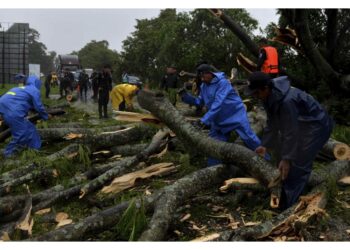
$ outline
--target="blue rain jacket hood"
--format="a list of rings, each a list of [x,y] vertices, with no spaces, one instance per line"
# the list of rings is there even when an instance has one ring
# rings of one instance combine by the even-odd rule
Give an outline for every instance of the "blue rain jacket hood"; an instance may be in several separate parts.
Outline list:
[[[225,76],[224,72],[213,73],[215,76],[209,84],[205,83],[201,84],[200,96],[196,98],[187,93],[183,95],[182,100],[186,103],[198,106],[206,106],[208,112],[200,119],[203,123],[210,126],[215,129],[222,131],[222,133],[226,133],[235,129],[243,123],[241,122],[247,120],[247,117],[245,109],[241,99]]]
[[[26,86],[35,86],[40,92],[41,84],[42,84],[40,79],[39,79],[35,76],[29,76],[26,81]]]
[[[27,116],[29,110],[32,109],[36,110],[40,115],[43,120],[47,120],[48,116],[43,105],[41,101],[40,94],[41,81],[35,76],[30,76],[27,80],[25,86],[13,88],[4,94],[0,99],[0,114],[6,115],[10,115],[13,117],[23,117]]]

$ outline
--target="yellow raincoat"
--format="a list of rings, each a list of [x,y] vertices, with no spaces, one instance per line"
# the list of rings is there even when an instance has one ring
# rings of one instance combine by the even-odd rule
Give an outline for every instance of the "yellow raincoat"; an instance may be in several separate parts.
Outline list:
[[[119,108],[119,106],[124,100],[127,107],[128,106],[132,105],[132,99],[136,92],[136,90],[139,88],[135,85],[129,84],[117,84],[112,90],[110,94],[110,96],[112,104],[113,109],[118,110]]]

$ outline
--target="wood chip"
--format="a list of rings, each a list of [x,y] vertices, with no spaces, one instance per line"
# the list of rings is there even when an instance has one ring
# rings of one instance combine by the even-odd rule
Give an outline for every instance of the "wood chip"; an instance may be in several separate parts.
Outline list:
[[[65,156],[67,159],[72,159],[78,155],[78,152],[74,152]]]
[[[253,226],[261,224],[261,222],[259,221],[255,222],[248,222],[244,223],[244,226]]]
[[[101,191],[103,193],[117,193],[129,188],[133,187],[135,184],[137,179],[145,179],[173,171],[176,168],[173,163],[158,163],[160,164],[155,164],[144,169],[124,175],[120,177],[115,178],[110,185],[104,187]]]
[[[0,241],[11,241],[11,240],[8,233],[6,232],[5,231],[1,237],[0,236]]]
[[[350,236],[350,229],[349,229],[347,230],[346,231]]]
[[[61,227],[72,223],[73,221],[70,219],[65,219],[61,221],[56,225],[56,229]]]
[[[20,223],[16,225],[16,228],[21,230],[23,231],[27,231],[29,235],[31,235],[33,224],[33,219],[31,219],[32,204],[30,206],[24,219]]]
[[[52,172],[53,177],[56,178],[59,176],[59,173],[57,169],[53,169]]]
[[[63,139],[68,140],[74,140],[72,139],[82,138],[83,136],[83,134],[69,133],[67,135],[63,137]]]
[[[145,195],[147,196],[152,194],[147,188],[145,191]]]
[[[69,218],[69,215],[68,214],[63,212],[60,212],[56,214],[55,221],[59,223],[60,222]]]
[[[184,221],[189,219],[191,216],[191,214],[187,213],[189,214],[187,214],[180,219],[180,222],[184,222]]]
[[[180,231],[176,230],[173,230],[175,231],[173,232],[179,236],[183,235],[182,234]]]
[[[347,177],[344,177],[339,180],[338,181],[339,184],[344,185],[350,185],[350,176],[345,176]]]
[[[50,212],[51,210],[51,208],[44,208],[46,209],[37,210],[39,211],[35,212],[36,215],[42,215]]]
[[[115,155],[109,158],[111,160],[118,159],[122,158],[122,155]]]

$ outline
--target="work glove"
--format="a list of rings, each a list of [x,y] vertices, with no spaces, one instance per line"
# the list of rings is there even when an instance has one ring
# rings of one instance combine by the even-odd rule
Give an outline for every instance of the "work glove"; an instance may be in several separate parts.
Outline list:
[[[193,127],[194,126],[197,130],[203,130],[208,129],[211,127],[206,125],[200,120],[196,120],[198,121],[195,121],[191,123]]]
[[[185,88],[180,88],[177,92],[177,94],[181,97],[187,92]]]

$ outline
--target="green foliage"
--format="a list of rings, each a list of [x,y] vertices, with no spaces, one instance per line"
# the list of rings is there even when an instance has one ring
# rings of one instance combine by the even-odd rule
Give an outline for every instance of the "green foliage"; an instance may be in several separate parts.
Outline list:
[[[99,41],[93,40],[87,44],[81,49],[77,53],[83,68],[92,68],[96,70],[102,70],[103,66],[106,64],[110,64],[113,70],[114,71],[118,70],[120,62],[120,57],[117,51],[109,49],[109,43],[105,40]],[[113,79],[116,81],[121,74],[117,75],[113,75]]]
[[[350,127],[346,126],[338,125],[336,125],[333,130],[331,137],[334,138],[334,139],[347,144],[350,145]]]
[[[89,148],[87,146],[79,144],[78,154],[79,156],[79,162],[84,163],[82,164],[86,167],[90,167],[91,165],[91,161],[90,156],[91,152]]]
[[[131,200],[129,205],[125,212],[123,213],[122,217],[117,225],[117,230],[121,237],[130,241],[132,241],[136,240],[144,229],[147,223],[143,201],[141,200],[140,206],[138,208],[135,199],[134,199],[132,200]]]
[[[337,181],[334,177],[330,177],[327,181],[327,194],[328,202],[332,203],[335,202],[335,197],[337,196],[338,190]]]
[[[197,9],[189,13],[177,13],[175,9],[163,9],[157,18],[137,20],[136,30],[127,39],[123,41],[123,50],[122,54],[123,60],[122,65],[127,71],[138,75],[151,84],[151,87],[158,86],[166,66],[175,65],[180,69],[194,73],[196,63],[201,60],[208,60],[218,68],[223,71],[228,72],[233,66],[237,67],[235,58],[238,52],[246,51],[244,44],[219,22],[208,10],[202,9]],[[250,17],[247,11],[243,9],[228,9],[227,13],[234,17],[237,22],[250,33],[257,27],[257,21]]]

